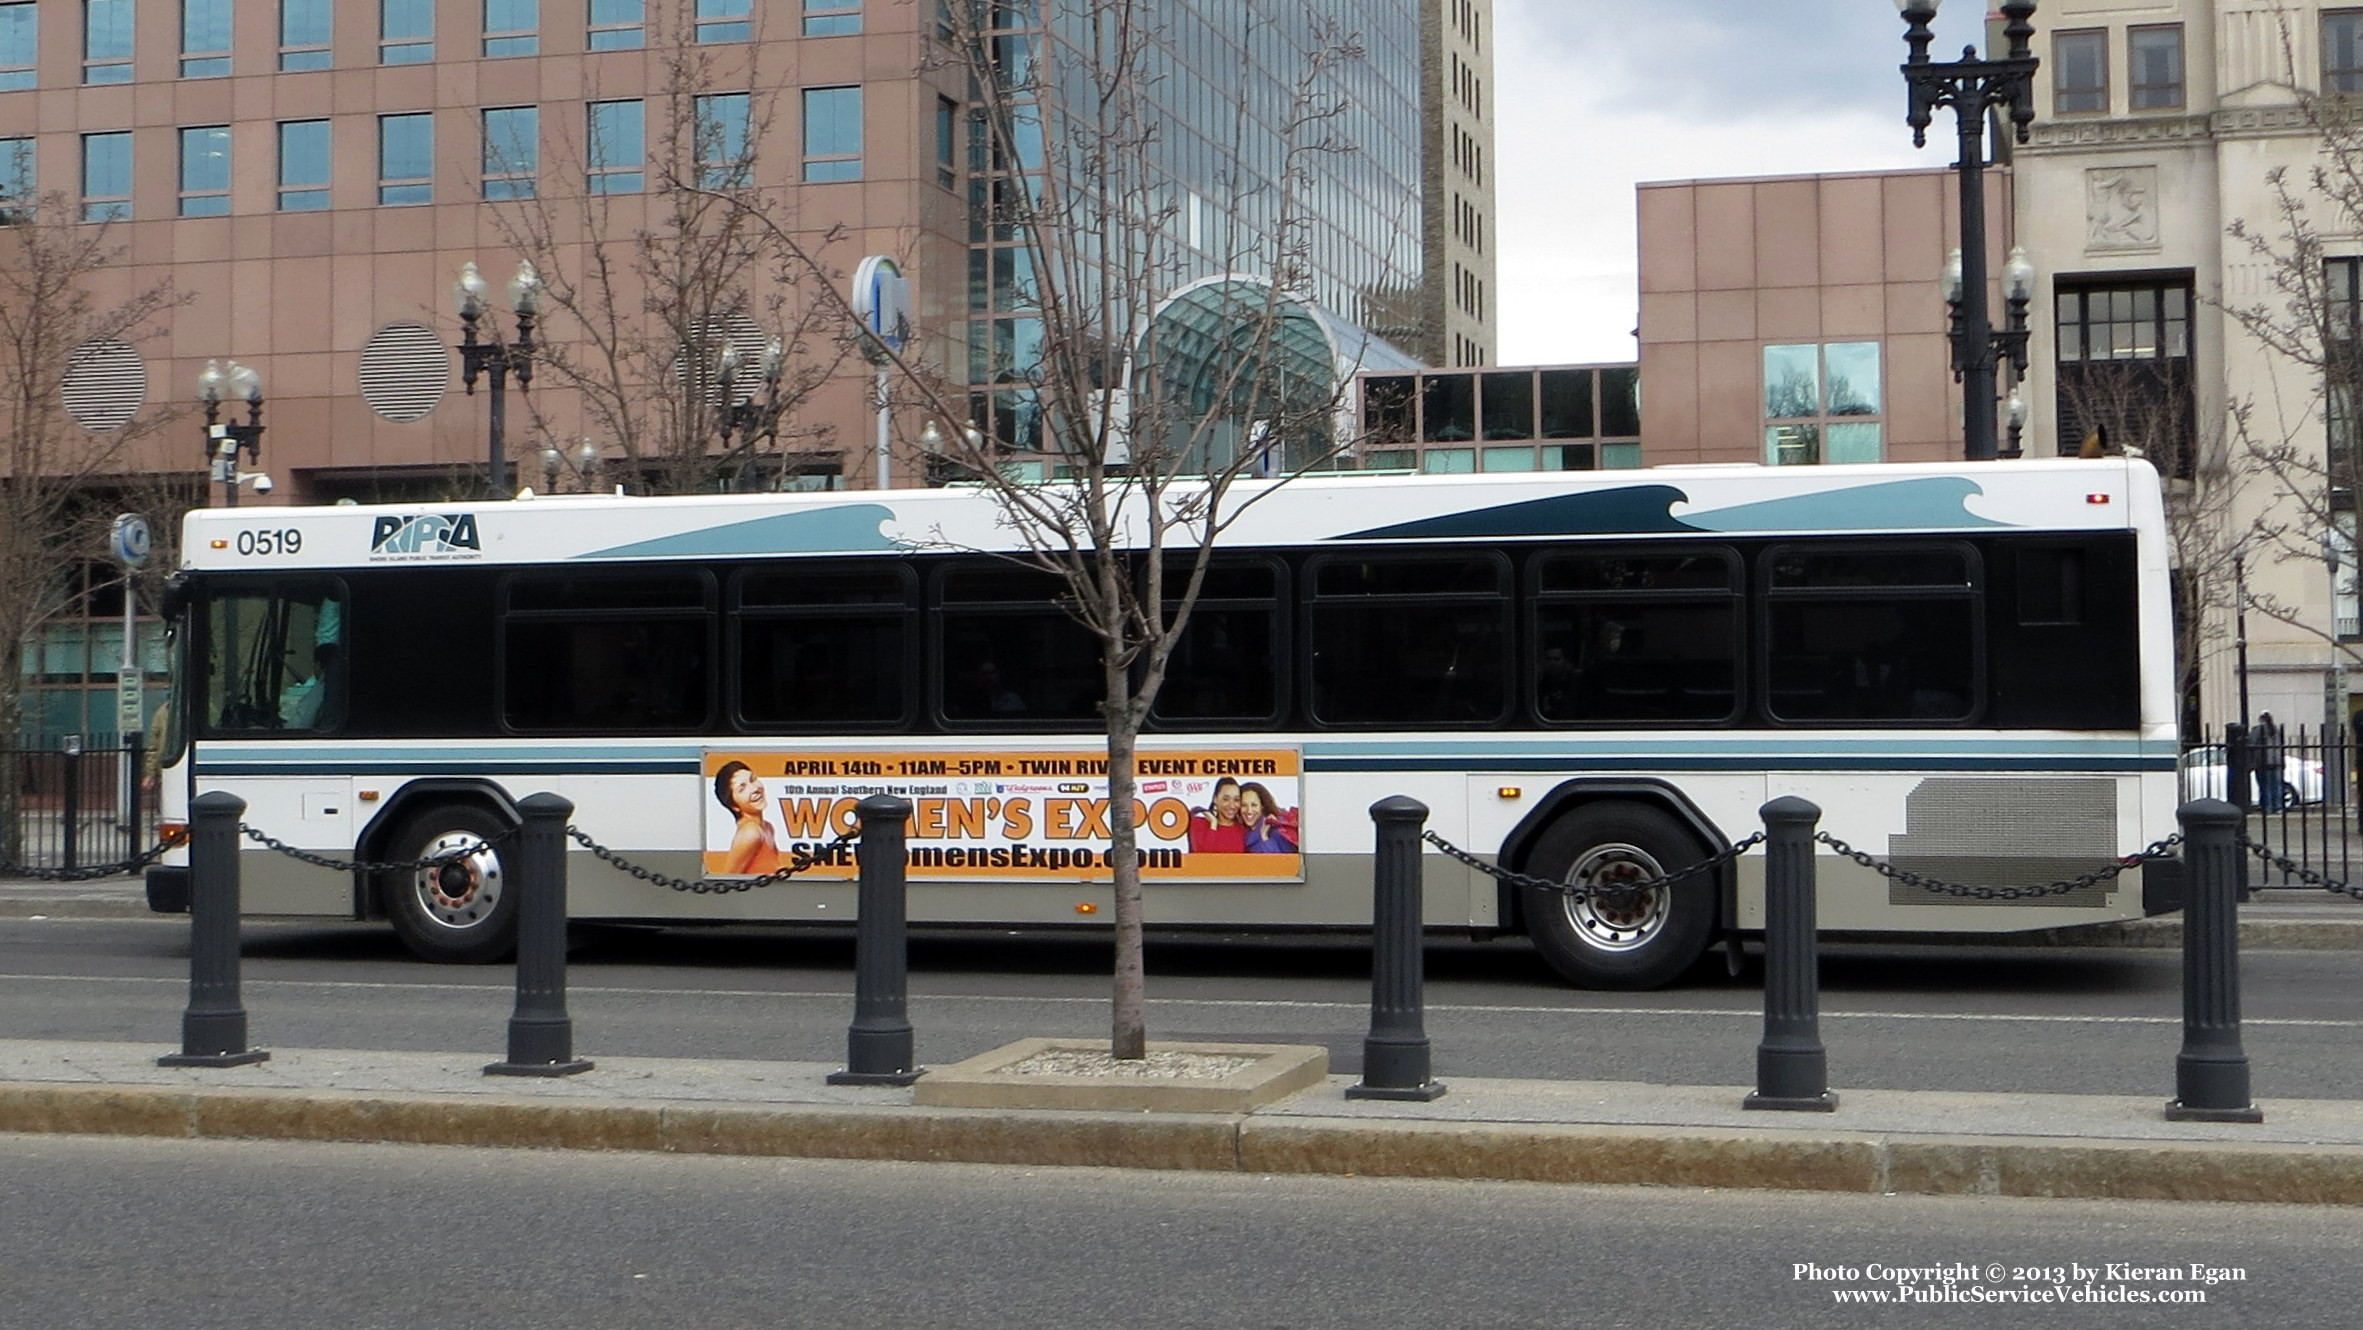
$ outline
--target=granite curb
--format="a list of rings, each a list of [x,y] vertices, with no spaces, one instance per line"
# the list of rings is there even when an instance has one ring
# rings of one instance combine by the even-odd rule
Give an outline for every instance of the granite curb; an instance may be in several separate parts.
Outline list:
[[[379,1143],[1294,1174],[1352,1175],[1842,1192],[2363,1205],[2363,1101],[2273,1101],[2263,1127],[2165,1123],[2155,1098],[1851,1090],[1839,1117],[1742,1112],[1742,1088],[1464,1079],[1435,1104],[1381,1104],[1344,1098],[1350,1078],[1336,1076],[1250,1113],[928,1107],[915,1104],[911,1088],[827,1087],[823,1065],[602,1059],[595,1074],[540,1082],[487,1081],[480,1055],[283,1050],[270,1062],[238,1069],[156,1069],[148,1047],[0,1041],[0,1132]]]

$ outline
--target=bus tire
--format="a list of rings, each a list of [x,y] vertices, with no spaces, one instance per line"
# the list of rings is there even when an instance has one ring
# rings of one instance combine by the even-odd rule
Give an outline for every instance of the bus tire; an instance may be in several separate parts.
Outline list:
[[[1663,986],[1687,971],[1703,953],[1713,933],[1716,894],[1714,874],[1702,872],[1680,882],[1633,893],[1582,898],[1537,886],[1521,888],[1528,933],[1539,953],[1563,977],[1577,986],[1598,989],[1645,989]],[[1652,878],[1702,861],[1709,853],[1674,818],[1659,810],[1635,802],[1590,803],[1557,820],[1542,834],[1526,865],[1530,876],[1595,886]]]
[[[400,939],[418,958],[439,963],[475,964],[502,961],[512,953],[515,941],[516,895],[506,877],[502,846],[494,845],[437,868],[397,871],[383,879],[386,913]],[[431,807],[405,820],[388,843],[388,857],[395,862],[422,860],[498,837],[511,828],[489,810],[463,803]]]

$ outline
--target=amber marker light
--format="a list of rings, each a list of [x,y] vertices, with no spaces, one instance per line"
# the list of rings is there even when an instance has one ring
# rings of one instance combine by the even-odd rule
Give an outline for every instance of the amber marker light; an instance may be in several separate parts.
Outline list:
[[[1521,787],[1509,786],[1496,788],[1497,797],[1507,800],[1521,798],[1523,792]]]
[[[1097,914],[1098,906],[1092,902],[1078,902],[1075,907],[1076,914],[1088,915]]]
[[[225,539],[215,539],[210,541],[210,548],[220,550],[228,548],[228,541]]]

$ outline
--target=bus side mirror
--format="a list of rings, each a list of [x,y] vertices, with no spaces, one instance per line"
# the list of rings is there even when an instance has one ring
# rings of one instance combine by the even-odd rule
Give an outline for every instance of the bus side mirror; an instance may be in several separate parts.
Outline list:
[[[186,611],[192,594],[185,574],[175,574],[165,583],[160,602],[160,617],[169,623],[177,623]]]

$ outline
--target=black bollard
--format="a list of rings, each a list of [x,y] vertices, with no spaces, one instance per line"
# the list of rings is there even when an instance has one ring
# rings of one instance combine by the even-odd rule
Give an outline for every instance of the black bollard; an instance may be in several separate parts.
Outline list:
[[[268,1051],[247,1048],[247,1016],[241,1002],[239,940],[240,899],[238,830],[246,801],[225,792],[207,792],[192,800],[190,862],[191,976],[189,1001],[183,1016],[183,1051],[158,1057],[159,1066],[239,1066],[268,1060]]]
[[[858,913],[856,934],[855,1015],[849,1028],[847,1067],[825,1078],[832,1085],[912,1085],[922,1073],[914,1068],[912,1027],[907,1018],[907,958],[905,825],[913,806],[903,798],[881,794],[864,798],[855,810],[860,818]]]
[[[1369,813],[1377,827],[1374,872],[1371,1026],[1365,1042],[1363,1079],[1343,1092],[1348,1099],[1431,1101],[1443,1095],[1448,1087],[1431,1079],[1430,1043],[1424,1031],[1423,895],[1421,829],[1430,809],[1408,796],[1390,796],[1372,805]]]
[[[517,804],[523,822],[515,840],[515,884],[518,891],[515,1006],[508,1024],[508,1058],[484,1067],[486,1075],[558,1077],[592,1070],[594,1063],[573,1057],[571,1019],[566,1006],[567,898],[565,828],[575,806],[551,792],[530,795]]]
[[[2167,1120],[2242,1123],[2262,1123],[2263,1115],[2251,1100],[2249,1065],[2241,1043],[2236,908],[2242,852],[2234,837],[2244,818],[2240,809],[2225,801],[2203,798],[2182,804],[2177,815],[2184,830],[2188,888],[2184,911],[2184,1040],[2176,1060],[2176,1098],[2165,1107]]]
[[[1818,1032],[1818,970],[1814,831],[1821,811],[1813,802],[1785,795],[1764,805],[1760,811],[1766,834],[1765,1032],[1757,1050],[1757,1091],[1742,1101],[1745,1109],[1828,1112],[1838,1107],[1838,1097],[1827,1089],[1826,1053]]]

